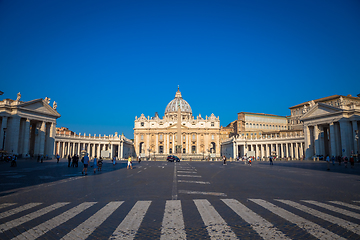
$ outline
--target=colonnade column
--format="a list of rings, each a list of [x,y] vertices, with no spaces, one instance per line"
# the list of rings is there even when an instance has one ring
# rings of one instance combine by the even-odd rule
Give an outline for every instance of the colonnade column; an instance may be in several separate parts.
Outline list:
[[[312,150],[313,148],[314,147],[309,145],[311,145],[310,131],[309,126],[305,125],[304,126],[304,134],[305,146],[304,144],[305,150],[305,159],[309,159],[314,155]]]
[[[285,154],[288,159],[289,155],[289,147],[287,142],[285,145],[285,151],[286,153]]]
[[[24,132],[23,147],[22,154],[24,155],[29,154],[29,146],[30,142],[29,144],[30,134],[30,119],[26,119],[25,121]]]
[[[258,146],[256,144],[255,146],[255,158],[258,158],[259,156]]]
[[[120,144],[120,158],[124,158],[123,152],[124,148],[124,141],[122,140]]]
[[[350,122],[348,121],[339,121],[340,125],[341,141],[341,146],[343,151],[342,152],[343,155],[341,156],[345,156],[349,157],[351,152],[350,148],[350,144],[349,139],[352,135],[350,129]]]
[[[304,154],[303,149],[303,145],[301,141],[299,144],[299,150],[300,154],[299,158],[302,159]]]
[[[316,124],[314,127],[313,135],[314,137],[315,153],[314,155],[320,155],[320,151],[319,136],[319,128]]]
[[[6,130],[3,130],[7,128],[7,125],[8,117],[4,116],[3,118],[2,116],[2,122],[0,132],[0,149],[6,150],[5,149],[6,149],[6,144],[2,141],[4,141],[4,135]],[[2,148],[4,147],[4,149]]]
[[[295,143],[295,159],[299,159],[299,152],[298,143]]]
[[[281,157],[284,158],[284,144],[280,144],[281,150]]]
[[[354,144],[354,154],[358,154],[358,141],[355,136],[356,136],[356,134],[360,134],[358,132],[358,127],[356,119],[355,121],[352,121],[352,126],[354,135],[353,142],[354,140],[353,146]],[[359,138],[359,135],[357,135],[358,136]]]

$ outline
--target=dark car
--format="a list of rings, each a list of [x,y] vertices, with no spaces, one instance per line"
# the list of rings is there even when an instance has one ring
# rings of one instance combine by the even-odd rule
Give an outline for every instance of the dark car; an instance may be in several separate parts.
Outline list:
[[[177,156],[171,155],[170,154],[167,158],[167,161],[172,162],[176,161],[174,162],[180,162],[180,160]]]

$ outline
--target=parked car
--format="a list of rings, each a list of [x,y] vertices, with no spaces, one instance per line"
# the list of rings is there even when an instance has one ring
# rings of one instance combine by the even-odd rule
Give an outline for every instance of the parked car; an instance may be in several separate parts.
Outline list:
[[[172,162],[176,161],[174,162],[180,162],[180,160],[177,156],[171,155],[170,154],[167,158],[167,161]]]

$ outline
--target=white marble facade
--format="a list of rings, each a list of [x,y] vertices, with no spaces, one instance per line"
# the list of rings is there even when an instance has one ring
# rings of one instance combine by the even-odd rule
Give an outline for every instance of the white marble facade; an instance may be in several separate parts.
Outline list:
[[[52,157],[54,154],[54,149],[56,126],[56,121],[61,115],[56,111],[57,106],[55,101],[52,107],[50,105],[50,98],[41,99],[37,99],[25,102],[21,101],[21,95],[19,92],[16,100],[6,99],[0,101],[0,149],[4,151],[8,154],[12,154],[19,155],[23,157],[42,155]]]

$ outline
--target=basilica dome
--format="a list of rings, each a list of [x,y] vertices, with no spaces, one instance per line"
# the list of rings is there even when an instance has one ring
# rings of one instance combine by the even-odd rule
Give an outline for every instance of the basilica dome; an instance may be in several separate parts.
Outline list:
[[[178,91],[177,91],[174,99],[168,103],[168,104],[165,110],[165,114],[170,113],[176,113],[178,109],[179,105],[180,106],[181,112],[189,113],[192,114],[192,110],[188,102],[183,99],[178,87]]]

